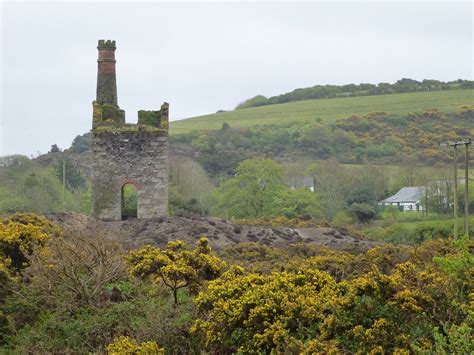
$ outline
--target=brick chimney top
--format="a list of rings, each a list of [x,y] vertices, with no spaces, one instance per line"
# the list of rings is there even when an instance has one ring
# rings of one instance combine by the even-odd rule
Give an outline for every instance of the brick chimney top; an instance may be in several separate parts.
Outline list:
[[[98,43],[98,47],[97,47],[99,50],[104,49],[115,50],[116,48],[116,41],[114,40],[99,40]]]

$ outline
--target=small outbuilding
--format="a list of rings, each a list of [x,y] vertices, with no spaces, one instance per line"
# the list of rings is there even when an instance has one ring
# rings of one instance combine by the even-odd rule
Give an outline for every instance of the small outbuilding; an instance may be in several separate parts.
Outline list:
[[[424,211],[425,208],[422,202],[426,192],[426,186],[417,186],[413,187],[404,187],[398,191],[395,195],[389,197],[377,203],[384,208],[388,206],[397,206],[402,212],[409,211]]]
[[[315,190],[314,180],[312,177],[300,176],[294,176],[289,179],[288,183],[288,187],[293,190],[296,189],[304,188],[308,189],[312,192],[316,191]]]

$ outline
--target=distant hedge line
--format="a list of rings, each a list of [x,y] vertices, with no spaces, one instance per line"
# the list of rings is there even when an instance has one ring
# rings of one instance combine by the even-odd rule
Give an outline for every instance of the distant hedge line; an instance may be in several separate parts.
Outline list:
[[[420,82],[412,79],[404,78],[392,84],[388,83],[371,84],[367,83],[340,85],[317,85],[312,87],[295,89],[291,92],[268,98],[262,95],[258,95],[239,104],[235,109],[240,109],[268,105],[315,99],[327,99],[344,97],[367,96],[415,92],[440,91],[462,89],[474,89],[474,81],[458,79],[454,81],[444,82],[436,80],[430,80],[426,79]]]

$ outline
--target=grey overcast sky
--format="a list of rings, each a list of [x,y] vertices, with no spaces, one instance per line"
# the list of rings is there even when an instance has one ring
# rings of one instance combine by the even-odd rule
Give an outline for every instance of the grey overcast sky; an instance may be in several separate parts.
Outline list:
[[[401,78],[452,80],[473,78],[473,2],[326,2],[298,3],[244,2],[220,3],[110,2],[37,2],[31,3],[3,2],[1,6],[1,46],[2,54],[0,155],[46,153],[54,142],[66,149],[76,135],[87,132],[91,128],[92,102],[95,98],[97,39],[113,39],[117,41],[117,75],[119,104],[126,112],[127,122],[136,122],[137,109],[158,109],[163,101],[170,102],[170,115],[172,120],[214,112],[220,109],[233,109],[240,101],[258,94],[269,96],[317,84],[332,84],[393,82]]]

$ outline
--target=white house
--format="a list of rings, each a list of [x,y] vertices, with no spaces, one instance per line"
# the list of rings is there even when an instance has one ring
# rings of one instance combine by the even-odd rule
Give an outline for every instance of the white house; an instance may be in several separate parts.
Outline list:
[[[381,201],[378,204],[384,207],[389,206],[396,206],[402,211],[424,211],[424,207],[422,203],[426,190],[426,186],[417,186],[415,187],[404,187],[397,192],[396,194]]]
[[[292,190],[302,188],[306,188],[313,192],[314,192],[315,188],[314,183],[314,179],[311,177],[297,176],[296,176],[289,178],[288,185]]]

